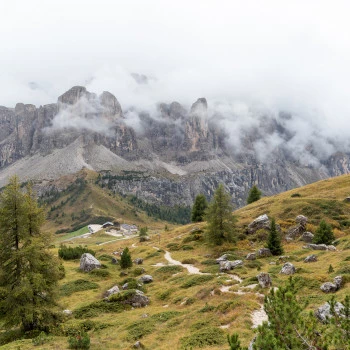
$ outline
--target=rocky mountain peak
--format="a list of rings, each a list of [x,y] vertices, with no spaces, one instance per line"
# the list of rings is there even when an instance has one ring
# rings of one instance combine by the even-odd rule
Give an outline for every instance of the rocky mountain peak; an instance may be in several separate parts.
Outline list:
[[[99,97],[99,98],[101,104],[104,108],[105,112],[113,116],[122,116],[122,109],[120,104],[115,96],[109,92],[108,91],[104,91]]]
[[[86,97],[89,101],[92,97],[95,97],[96,95],[87,91],[85,87],[81,86],[75,86],[70,89],[60,96],[58,98],[58,102],[62,104],[66,104],[73,105],[77,103],[82,97]]]
[[[194,115],[203,117],[203,116],[207,117],[207,114],[208,106],[206,98],[198,98],[196,102],[191,106],[191,115]]]

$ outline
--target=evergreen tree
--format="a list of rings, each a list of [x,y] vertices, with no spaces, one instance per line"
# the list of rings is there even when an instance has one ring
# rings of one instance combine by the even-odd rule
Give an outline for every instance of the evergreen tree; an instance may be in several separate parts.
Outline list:
[[[221,183],[215,192],[214,196],[208,207],[206,213],[205,218],[207,222],[206,233],[206,237],[208,242],[218,245],[222,244],[225,239],[232,242],[234,240],[235,218],[232,213],[233,209],[231,202],[231,196],[225,192],[224,188]]]
[[[269,232],[267,245],[273,255],[279,255],[283,254],[283,250],[280,236],[276,229],[275,219],[273,218],[272,217],[271,223],[270,232]]]
[[[208,204],[206,198],[203,194],[200,194],[196,196],[194,204],[192,210],[191,217],[191,221],[194,222],[201,222],[204,220],[205,212],[208,206]]]
[[[262,192],[260,191],[256,185],[255,185],[250,189],[249,194],[247,200],[247,204],[251,204],[252,203],[259,200],[261,197]]]
[[[314,235],[313,242],[317,244],[323,244],[330,245],[335,239],[335,238],[331,225],[327,224],[324,219],[322,220]]]
[[[230,336],[231,335],[227,335],[227,337],[230,348],[229,350],[245,350],[248,348],[245,348],[241,347],[241,345],[238,334],[236,333],[235,333]]]
[[[48,330],[49,325],[56,321],[56,315],[53,311],[55,304],[55,290],[60,275],[58,262],[50,253],[47,248],[49,244],[49,236],[41,233],[40,228],[44,221],[44,213],[38,206],[33,194],[31,185],[27,185],[26,192],[22,193],[18,179],[15,175],[1,194],[0,199],[0,280],[1,294],[0,305],[2,317],[5,327],[9,328],[20,325],[25,331],[36,329]]]
[[[122,269],[128,268],[132,266],[132,261],[130,253],[128,247],[127,247],[123,250],[120,261],[120,265]]]

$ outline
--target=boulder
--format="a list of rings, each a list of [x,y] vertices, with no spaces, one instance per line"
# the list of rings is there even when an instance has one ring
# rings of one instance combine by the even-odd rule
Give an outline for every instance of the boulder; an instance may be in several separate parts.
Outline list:
[[[293,264],[289,262],[286,262],[283,266],[280,272],[281,273],[288,275],[290,275],[294,274],[296,270]]]
[[[243,265],[243,261],[241,260],[238,260],[234,261],[224,261],[220,262],[220,271],[222,272],[231,270],[235,268]]]
[[[229,255],[225,254],[221,256],[217,259],[216,258],[216,263],[220,264],[221,262],[226,261],[228,260],[228,256]]]
[[[304,261],[305,263],[314,262],[318,261],[317,260],[317,256],[313,254],[308,256],[304,259]]]
[[[137,290],[130,290],[130,294],[122,301],[123,304],[127,304],[132,306],[135,307],[143,307],[148,305],[150,301],[148,297],[141,291],[136,289]],[[129,293],[127,292],[122,292],[125,293]]]
[[[261,257],[267,257],[272,256],[272,254],[269,248],[260,248],[258,251],[258,256]]]
[[[307,221],[308,223],[308,219],[307,217],[302,215],[298,215],[295,220],[297,224],[302,225],[300,226],[306,227]]]
[[[138,281],[145,284],[153,282],[153,277],[150,275],[144,275],[140,277]]]
[[[343,285],[343,277],[341,276],[336,276],[334,279],[334,283],[337,287],[339,290]]]
[[[311,232],[304,232],[300,238],[300,240],[308,243],[312,243],[314,236]]]
[[[247,257],[246,255],[246,260],[256,260],[256,253],[248,253]]]
[[[266,288],[271,287],[272,283],[272,281],[270,275],[267,273],[261,273],[257,275],[257,278],[259,283],[262,288]]]
[[[112,256],[111,263],[115,265],[119,264],[119,262],[117,258],[113,257]]]
[[[116,294],[120,292],[120,290],[118,286],[116,285],[114,286],[105,292],[105,297],[108,297],[114,294]]]
[[[327,250],[332,251],[336,251],[337,250],[335,246],[333,245],[328,245],[327,248]]]
[[[336,292],[338,289],[337,285],[333,283],[329,282],[325,282],[327,283],[322,284],[320,288],[324,293],[329,293]]]
[[[289,259],[290,259],[290,256],[282,256],[284,255],[278,257],[278,263],[285,262]]]
[[[326,303],[318,308],[315,312],[315,316],[322,322],[328,322],[326,321],[334,316],[331,314],[331,310],[330,305],[327,301]],[[334,306],[334,312],[339,316],[341,313],[342,309],[344,309],[344,305],[339,302],[336,302]]]
[[[80,269],[84,271],[84,272],[88,272],[91,271],[96,268],[100,268],[101,267],[101,263],[92,255],[89,253],[83,253],[80,260]]]
[[[141,258],[136,258],[136,260],[135,258],[133,262],[137,265],[141,265],[143,263],[143,259]]]
[[[327,250],[327,245],[323,244],[307,244],[306,247],[314,250]]]
[[[63,314],[67,316],[71,316],[72,315],[72,311],[68,309],[66,309],[62,311]]]
[[[133,348],[138,349],[144,349],[144,345],[139,341],[137,341],[133,346]]]
[[[304,227],[300,225],[297,225],[290,228],[289,229],[286,237],[290,239],[294,239],[295,237],[300,235],[304,233],[305,232],[305,228]]]
[[[262,229],[270,229],[270,221],[267,215],[265,214],[263,214],[251,222],[248,226],[248,234],[252,234],[256,232],[257,230]]]

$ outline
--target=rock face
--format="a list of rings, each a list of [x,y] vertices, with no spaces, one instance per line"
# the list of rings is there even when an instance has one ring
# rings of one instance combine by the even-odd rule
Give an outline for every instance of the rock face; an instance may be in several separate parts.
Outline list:
[[[159,102],[159,109],[150,114],[146,112],[138,113],[138,107],[123,111],[116,97],[105,91],[99,96],[86,90],[84,86],[75,86],[60,96],[57,102],[39,107],[29,104],[18,103],[14,108],[0,107],[0,187],[4,186],[7,176],[16,172],[23,181],[34,179],[43,192],[47,189],[47,180],[53,180],[65,175],[75,173],[85,167],[105,174],[110,172],[114,175],[101,179],[100,183],[118,193],[134,195],[147,202],[168,205],[192,205],[196,193],[205,193],[209,200],[219,183],[223,183],[237,206],[242,206],[252,185],[256,184],[265,193],[269,195],[329,177],[350,172],[350,155],[338,152],[325,159],[321,159],[318,166],[303,165],[295,154],[282,145],[271,151],[266,160],[261,161],[256,151],[258,145],[275,135],[288,142],[291,136],[285,125],[285,120],[294,117],[285,113],[269,115],[265,113],[256,116],[256,125],[237,132],[239,147],[233,146],[219,112],[211,116],[206,98],[199,98],[189,110],[176,101],[168,104]],[[130,186],[130,176],[136,178]],[[148,81],[138,77],[137,81]]]
[[[313,254],[308,256],[304,259],[305,264],[306,263],[315,262],[317,261],[317,256]]]
[[[327,301],[325,304],[321,306],[315,311],[315,315],[320,321],[325,323],[326,322],[331,318],[334,316],[331,314],[331,310],[330,305]],[[334,312],[339,316],[344,308],[344,305],[339,302],[336,302],[334,306]]]
[[[293,264],[289,262],[288,262],[284,264],[282,268],[280,273],[288,275],[290,275],[294,274],[296,270]]]
[[[272,281],[270,275],[267,273],[260,273],[257,277],[259,283],[262,288],[268,288],[272,286]]]
[[[234,261],[221,261],[220,264],[220,271],[222,272],[231,270],[240,266],[243,266],[243,261],[241,260],[238,260]]]
[[[94,269],[99,268],[101,267],[101,263],[92,255],[89,253],[83,253],[80,260],[80,269],[85,272],[89,272],[93,270]]]
[[[267,215],[265,214],[263,214],[251,222],[248,226],[248,231],[247,229],[248,234],[252,234],[261,229],[265,229],[269,230],[271,224],[269,219]]]
[[[139,278],[139,282],[147,284],[148,283],[154,282],[153,281],[153,277],[150,275],[144,275]]]

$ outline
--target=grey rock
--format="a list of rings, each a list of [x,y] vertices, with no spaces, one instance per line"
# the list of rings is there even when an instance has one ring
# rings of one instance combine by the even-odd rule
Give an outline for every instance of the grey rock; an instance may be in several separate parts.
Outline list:
[[[339,289],[342,287],[344,282],[343,281],[343,277],[341,276],[336,276],[334,279],[334,283],[337,287]]]
[[[117,258],[113,257],[112,256],[111,263],[115,265],[119,264],[119,262]]]
[[[268,288],[272,286],[272,281],[270,275],[267,273],[263,273],[263,272],[259,274],[258,273],[257,278],[259,283],[262,288]]]
[[[105,297],[107,297],[107,298],[112,295],[115,294],[119,293],[120,291],[119,287],[116,285],[114,286],[105,292]]]
[[[143,263],[143,259],[141,258],[136,258],[136,260],[135,258],[133,262],[137,265],[139,265]]]
[[[243,266],[243,261],[241,260],[238,260],[234,261],[224,261],[220,262],[220,271],[222,272],[231,270],[240,266]]]
[[[225,254],[221,256],[217,259],[216,258],[216,263],[220,264],[221,262],[226,261],[228,260],[228,256],[229,255]]]
[[[307,245],[306,246],[306,247],[314,250],[327,250],[327,245],[323,244],[309,244]]]
[[[126,301],[122,302],[125,304],[128,304],[134,307],[144,307],[148,305],[150,301],[148,297],[141,291],[136,289],[134,294],[133,292]]]
[[[85,272],[89,272],[96,268],[100,268],[101,267],[101,263],[92,255],[89,253],[83,253],[80,260],[80,269],[84,271]]]
[[[304,232],[300,238],[300,240],[308,243],[312,243],[314,236],[311,232]]]
[[[333,245],[328,245],[327,248],[327,250],[332,251],[336,251],[337,250],[335,246]]]
[[[306,263],[315,262],[317,261],[317,256],[313,254],[308,256],[304,259],[305,264]]]
[[[319,307],[315,312],[315,316],[322,322],[326,323],[329,319],[333,317],[332,313],[331,315],[330,305],[327,301],[326,303]],[[344,308],[344,305],[339,302],[336,302],[334,306],[334,312],[339,316]]]
[[[246,260],[256,260],[256,253],[248,253],[246,257]]]
[[[251,222],[248,226],[248,233],[251,234],[255,233],[257,230],[261,229],[265,229],[269,230],[271,224],[269,219],[267,215],[265,214],[263,214]]]
[[[308,223],[308,219],[307,217],[302,215],[298,215],[295,220],[297,224],[301,225],[302,226],[306,227],[307,221]]]
[[[322,284],[320,288],[324,293],[329,293],[336,292],[338,290],[338,286],[336,284],[329,282],[325,282],[327,283]]]
[[[67,309],[66,309],[62,311],[63,314],[67,316],[71,316],[73,313],[71,310]]]
[[[258,251],[258,256],[261,257],[267,257],[272,256],[272,254],[269,248],[260,248]]]
[[[283,274],[290,275],[294,274],[296,270],[293,264],[289,262],[286,262],[283,266],[280,272],[281,273]]]
[[[153,277],[150,275],[144,275],[140,277],[138,281],[145,284],[153,282]]]
[[[134,343],[133,348],[138,349],[144,349],[144,345],[139,341],[136,341],[138,342]]]

